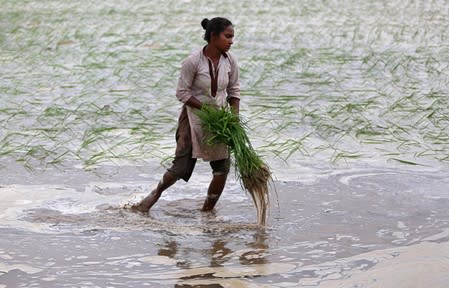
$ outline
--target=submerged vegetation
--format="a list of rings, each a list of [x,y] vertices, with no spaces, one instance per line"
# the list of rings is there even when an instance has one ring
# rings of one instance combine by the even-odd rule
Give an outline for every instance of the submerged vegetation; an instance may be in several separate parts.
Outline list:
[[[255,151],[245,130],[247,127],[246,123],[241,120],[240,117],[227,108],[216,108],[205,105],[203,109],[199,110],[197,113],[203,124],[207,137],[204,141],[211,146],[218,143],[225,143],[230,149],[233,156],[234,164],[236,175],[244,189],[251,195],[257,210],[257,223],[264,226],[266,222],[267,210],[269,206],[269,183],[272,179],[270,170],[268,166]]]
[[[285,167],[278,159],[287,159],[292,168],[305,162],[313,164],[379,161],[381,165],[447,165],[449,161],[449,99],[446,87],[449,82],[448,31],[446,24],[449,20],[444,3],[424,2],[412,6],[406,1],[390,5],[388,14],[381,2],[363,2],[352,0],[344,4],[338,2],[293,1],[288,5],[278,5],[272,0],[256,1],[255,10],[243,17],[241,12],[255,2],[235,1],[225,8],[217,6],[216,12],[235,16],[237,44],[230,51],[238,57],[241,73],[242,101],[241,114],[250,119],[252,128],[257,132],[249,136],[274,169]],[[20,1],[2,0],[0,24],[0,161],[19,161],[27,166],[75,164],[86,167],[107,163],[157,163],[172,156],[175,146],[173,138],[179,104],[174,94],[181,61],[194,49],[204,44],[201,38],[203,30],[195,19],[202,19],[205,13],[195,8],[202,4],[195,0],[185,2],[173,1],[93,2],[89,5],[75,1],[29,1],[25,8]],[[165,23],[166,17],[177,18],[179,22],[161,26],[150,23]],[[264,42],[268,35],[275,35],[275,41]],[[188,33],[180,33],[180,24]]]

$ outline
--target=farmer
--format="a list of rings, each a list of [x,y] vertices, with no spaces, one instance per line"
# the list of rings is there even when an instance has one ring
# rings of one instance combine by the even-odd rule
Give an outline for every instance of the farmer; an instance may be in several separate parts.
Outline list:
[[[176,146],[175,157],[171,166],[165,173],[155,189],[140,202],[130,207],[135,211],[147,212],[157,201],[163,192],[180,179],[188,181],[194,169],[197,158],[201,158],[205,161],[209,161],[212,171],[213,177],[208,189],[207,195],[201,211],[209,211],[213,209],[223,191],[230,168],[230,157],[228,147],[224,144],[217,144],[210,146],[203,141],[205,133],[202,128],[202,124],[195,112],[204,105],[210,105],[214,107],[225,107],[229,105],[234,113],[239,113],[240,90],[239,86],[238,69],[235,57],[228,52],[233,44],[234,31],[232,23],[228,19],[217,17],[210,20],[204,18],[201,23],[205,31],[204,38],[207,44],[190,55],[183,61],[176,91],[176,98],[184,104],[178,119],[178,126],[176,132]]]

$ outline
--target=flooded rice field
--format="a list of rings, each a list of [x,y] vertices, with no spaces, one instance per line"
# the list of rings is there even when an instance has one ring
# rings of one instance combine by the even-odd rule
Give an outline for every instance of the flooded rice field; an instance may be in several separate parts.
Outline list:
[[[445,1],[231,1],[209,3],[205,1],[22,1],[2,0],[0,6],[0,171],[0,287],[431,287],[449,287],[449,177],[449,57],[449,4]],[[277,194],[273,199],[267,229],[257,227],[254,206],[232,174],[214,213],[199,212],[211,177],[208,163],[199,162],[189,183],[179,182],[165,192],[148,216],[123,209],[124,204],[137,202],[155,186],[174,155],[176,122],[181,106],[175,95],[181,60],[204,43],[200,23],[204,17],[227,16],[235,25],[236,38],[232,51],[239,61],[242,94],[241,115],[249,121],[251,141],[273,170]]]

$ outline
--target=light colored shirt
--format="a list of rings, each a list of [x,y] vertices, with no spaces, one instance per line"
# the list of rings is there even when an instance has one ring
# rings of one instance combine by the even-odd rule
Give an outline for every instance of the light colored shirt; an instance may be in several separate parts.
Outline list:
[[[190,97],[194,97],[203,103],[210,104],[214,104],[220,107],[225,107],[229,105],[229,100],[234,97],[240,99],[240,94],[239,73],[236,58],[229,52],[221,54],[218,64],[217,92],[215,98],[211,94],[211,80],[208,61],[213,61],[203,53],[203,47],[195,51],[185,59],[183,61],[176,91],[176,97],[183,103],[187,102]],[[186,105],[191,132],[192,146],[192,158],[201,158],[206,161],[225,159],[229,157],[228,147],[222,143],[216,144],[211,146],[205,143],[208,135],[203,129],[201,121],[195,113],[198,109]],[[212,64],[214,77],[216,77],[214,67]]]

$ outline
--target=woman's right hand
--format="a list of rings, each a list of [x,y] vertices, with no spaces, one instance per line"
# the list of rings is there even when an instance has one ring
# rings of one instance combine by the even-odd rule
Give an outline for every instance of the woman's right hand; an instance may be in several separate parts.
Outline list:
[[[201,109],[203,104],[204,103],[201,103],[198,99],[193,96],[192,96],[184,103],[187,105],[194,108]]]

